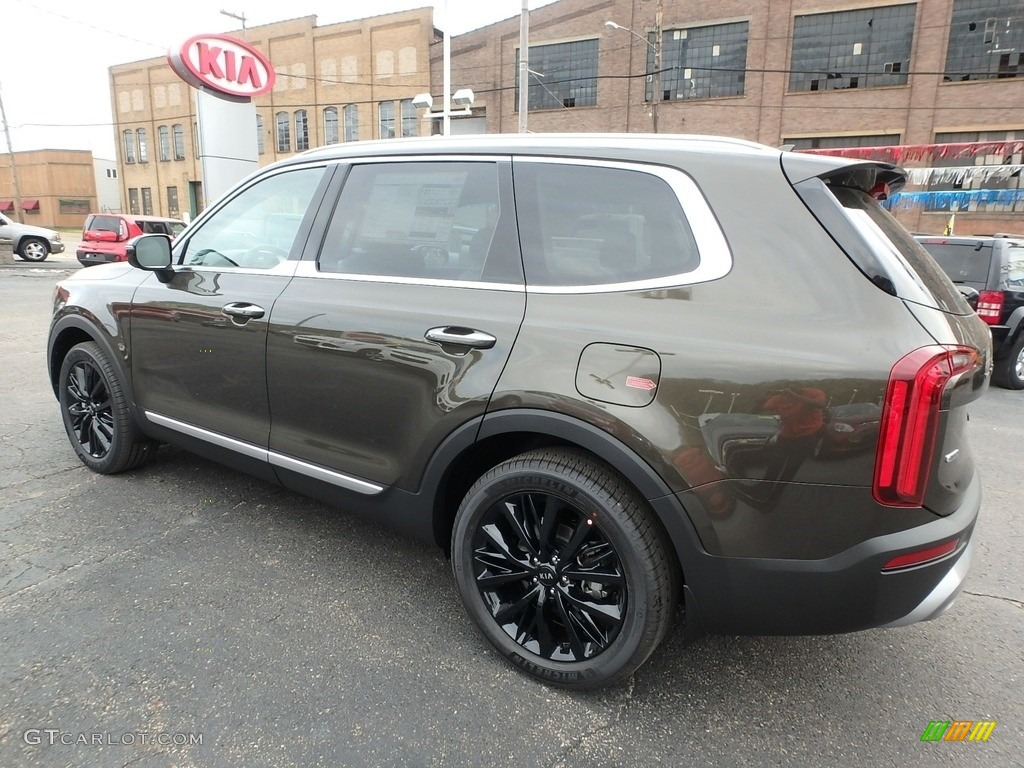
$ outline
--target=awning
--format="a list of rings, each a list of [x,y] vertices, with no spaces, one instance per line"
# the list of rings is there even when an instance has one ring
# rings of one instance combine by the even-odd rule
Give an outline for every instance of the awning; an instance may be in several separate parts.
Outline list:
[[[14,204],[13,200],[0,200],[0,211],[8,211],[14,209]]]
[[[39,210],[39,199],[26,199],[22,201],[22,208],[24,211]]]

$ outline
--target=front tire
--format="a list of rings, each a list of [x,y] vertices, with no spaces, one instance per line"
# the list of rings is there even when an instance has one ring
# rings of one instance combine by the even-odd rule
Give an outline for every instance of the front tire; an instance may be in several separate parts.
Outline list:
[[[70,349],[62,364],[59,379],[59,400],[64,426],[74,451],[86,466],[99,474],[115,474],[141,465],[153,455],[157,444],[142,437],[133,420],[124,391],[116,370],[101,347],[94,342],[83,342]]]
[[[46,242],[38,238],[33,238],[23,238],[19,244],[18,253],[21,258],[27,261],[36,262],[40,262],[45,260],[49,253],[49,248]]]
[[[661,529],[642,497],[619,475],[584,452],[562,449],[529,451],[487,471],[468,492],[459,509],[452,534],[452,565],[458,589],[469,614],[496,649],[517,667],[544,682],[566,688],[588,688],[615,683],[631,675],[653,652],[667,631],[678,601],[678,571]]]
[[[1024,331],[1021,331],[1007,356],[996,361],[993,373],[993,382],[1002,387],[1014,390],[1024,389]]]

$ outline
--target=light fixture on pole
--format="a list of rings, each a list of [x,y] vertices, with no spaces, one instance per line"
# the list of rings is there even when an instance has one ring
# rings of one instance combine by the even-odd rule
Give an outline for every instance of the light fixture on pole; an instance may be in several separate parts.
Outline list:
[[[471,107],[475,99],[474,91],[468,88],[457,89],[443,108],[437,111],[430,111],[434,103],[432,95],[428,93],[421,93],[412,98],[412,103],[415,108],[428,110],[425,116],[429,119],[441,119],[443,127],[447,124],[449,128],[442,128],[443,135],[449,135],[450,127],[450,116],[472,116]],[[452,109],[453,106],[460,109]]]
[[[645,43],[653,51],[653,73],[651,73],[652,87],[651,117],[652,121],[652,131],[658,134],[658,108],[662,96],[661,89],[662,23],[663,9],[662,0],[658,0],[655,16],[655,42],[653,43],[646,37],[639,34],[632,29],[621,25],[611,20],[605,21],[605,26],[614,29],[624,30]]]

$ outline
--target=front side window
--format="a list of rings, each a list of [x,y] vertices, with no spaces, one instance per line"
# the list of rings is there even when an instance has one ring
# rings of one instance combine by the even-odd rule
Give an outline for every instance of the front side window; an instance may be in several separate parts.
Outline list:
[[[325,144],[328,145],[338,143],[339,139],[339,134],[338,111],[336,107],[328,107],[323,110]]]
[[[534,46],[529,46],[529,69],[538,75],[530,74],[528,97],[528,110],[569,108],[583,106],[593,106],[597,104],[598,60],[598,39],[593,39]],[[518,102],[519,49],[516,53],[516,105]]]
[[[306,110],[297,110],[294,114],[296,151],[304,151],[309,149],[308,117]]]
[[[795,92],[866,88],[907,84],[911,48],[913,40],[916,4],[906,4],[797,16],[794,23],[789,90]]]
[[[491,162],[424,162],[358,165],[353,167],[346,181],[318,261],[319,271],[433,280],[502,281],[510,278],[500,261],[515,249],[491,248],[497,237],[501,209],[497,165]]]
[[[538,286],[580,286],[621,284],[683,274],[696,271],[701,261],[693,233],[675,191],[663,178],[640,170],[543,162],[517,162],[513,170],[527,284]]]
[[[944,80],[954,82],[976,80],[1011,78],[1024,76],[1024,3],[1004,0],[954,0],[947,51]]]
[[[276,114],[276,122],[277,152],[282,153],[291,152],[290,121],[288,112],[281,111]]]
[[[165,162],[170,160],[170,133],[168,127],[165,125],[158,128],[158,142],[159,160]]]
[[[661,100],[696,99],[743,95],[747,53],[748,21],[734,23],[664,31],[662,45]],[[654,36],[652,32],[649,36],[647,71],[654,72]],[[647,83],[646,100],[651,101],[653,83]]]
[[[394,102],[390,101],[386,101],[379,104],[379,132],[380,138],[395,138],[395,125]]]
[[[174,154],[174,160],[179,161],[185,159],[184,134],[182,125],[176,124],[172,126]]]
[[[270,269],[289,258],[297,239],[297,233],[324,172],[324,168],[309,168],[280,173],[264,178],[240,192],[216,212],[189,238],[180,260],[184,265],[226,268]]]
[[[127,165],[135,162],[135,145],[133,133],[131,130],[125,130],[122,135],[123,143],[124,161]]]
[[[345,105],[344,112],[345,138],[346,142],[359,140],[359,114],[358,105],[353,104]]]

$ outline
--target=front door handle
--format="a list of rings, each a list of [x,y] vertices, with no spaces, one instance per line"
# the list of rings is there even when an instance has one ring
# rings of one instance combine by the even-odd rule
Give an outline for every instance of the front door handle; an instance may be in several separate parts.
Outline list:
[[[223,306],[221,311],[225,315],[230,317],[235,322],[239,322],[243,323],[249,320],[263,317],[266,311],[260,306],[246,302],[234,302]]]
[[[493,347],[497,340],[494,336],[485,332],[458,326],[443,326],[429,329],[424,335],[427,340],[443,345],[460,346],[481,349],[488,349]]]

